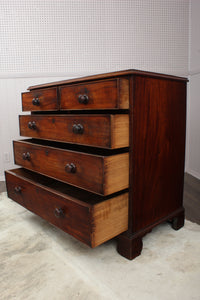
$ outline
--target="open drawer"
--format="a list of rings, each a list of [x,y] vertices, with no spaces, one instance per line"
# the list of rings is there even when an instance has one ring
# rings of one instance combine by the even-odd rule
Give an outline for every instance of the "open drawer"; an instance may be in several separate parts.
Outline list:
[[[105,197],[93,194],[68,185],[47,177],[22,168],[5,171],[8,196],[10,198],[57,227],[68,233],[93,248],[114,237],[120,234],[128,229],[128,191],[118,193]]]
[[[129,153],[116,150],[110,152],[110,150],[81,147],[74,147],[73,145],[30,139],[25,140],[14,141],[14,155],[16,164],[25,168],[71,185],[105,196],[119,191],[128,188],[129,184]]]

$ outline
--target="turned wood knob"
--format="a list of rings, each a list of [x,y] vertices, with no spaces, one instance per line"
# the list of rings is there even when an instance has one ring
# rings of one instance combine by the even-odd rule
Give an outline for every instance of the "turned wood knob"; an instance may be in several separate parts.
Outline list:
[[[83,125],[79,124],[74,124],[73,127],[73,133],[78,134],[82,134],[84,130]]]
[[[68,163],[65,167],[65,171],[68,173],[75,173],[76,172],[76,168],[75,164],[71,163],[70,164]]]
[[[87,104],[89,102],[89,98],[85,93],[84,95],[80,94],[78,97],[78,100],[80,104]]]
[[[22,156],[24,160],[26,160],[30,161],[30,153],[28,152],[25,153],[24,152]]]
[[[21,191],[21,187],[20,186],[16,186],[14,189],[14,190],[16,193],[20,193]]]
[[[60,208],[56,208],[55,207],[54,214],[56,218],[60,218],[64,216],[64,213],[62,209]]]
[[[39,98],[33,98],[32,100],[32,104],[36,106],[39,106],[40,105],[40,101]]]
[[[28,122],[28,128],[31,129],[35,130],[36,129],[36,125],[35,121],[30,122],[32,121]]]

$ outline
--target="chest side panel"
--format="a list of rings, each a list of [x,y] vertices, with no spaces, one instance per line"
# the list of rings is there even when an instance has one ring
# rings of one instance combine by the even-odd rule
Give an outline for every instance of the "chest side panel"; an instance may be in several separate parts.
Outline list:
[[[130,226],[133,231],[139,230],[158,221],[162,218],[168,215],[182,206],[184,170],[185,144],[186,108],[186,84],[185,82],[136,76],[134,80],[133,95],[133,104],[131,114],[132,122],[131,136],[132,142],[132,165],[133,171],[130,184],[133,185],[131,200],[132,204],[131,213]]]

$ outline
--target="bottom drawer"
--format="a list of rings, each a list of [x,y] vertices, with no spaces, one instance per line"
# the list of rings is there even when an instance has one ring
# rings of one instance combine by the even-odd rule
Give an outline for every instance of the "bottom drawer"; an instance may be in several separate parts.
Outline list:
[[[5,171],[8,197],[12,199],[49,222],[93,248],[129,229],[128,228],[128,192],[120,193],[105,197],[101,196],[72,187],[68,185],[30,171],[22,168]]]

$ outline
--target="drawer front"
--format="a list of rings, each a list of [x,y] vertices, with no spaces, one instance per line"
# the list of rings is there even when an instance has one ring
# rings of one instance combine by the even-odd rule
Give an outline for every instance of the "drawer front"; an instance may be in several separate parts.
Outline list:
[[[75,109],[128,109],[129,105],[129,83],[128,79],[116,79],[104,81],[95,82],[86,84],[70,85],[63,86],[59,88],[60,90],[60,110]]]
[[[40,115],[36,115],[20,116],[20,135],[30,137],[71,143],[85,145],[115,149],[113,148],[129,147],[129,116],[125,114],[121,115],[48,115],[44,116]]]
[[[57,97],[57,89],[55,88],[50,88],[48,89],[31,91],[31,92],[22,93],[22,110],[25,111],[50,111],[57,110],[59,109]]]
[[[59,180],[82,188],[102,195],[107,195],[128,188],[129,158],[129,154],[127,153],[119,154],[106,157],[95,155],[86,154],[82,152],[78,152],[60,149],[47,146],[37,145],[28,142],[18,141],[14,141],[14,149],[15,163],[26,168]]]
[[[114,198],[95,204],[89,204],[62,193],[59,193],[48,187],[26,178],[23,172],[17,172],[22,169],[15,170],[6,172],[6,180],[8,195],[8,197],[12,199],[34,213],[38,215],[54,225],[90,246],[95,247],[102,243],[127,230],[128,226],[128,193],[123,194]]]

